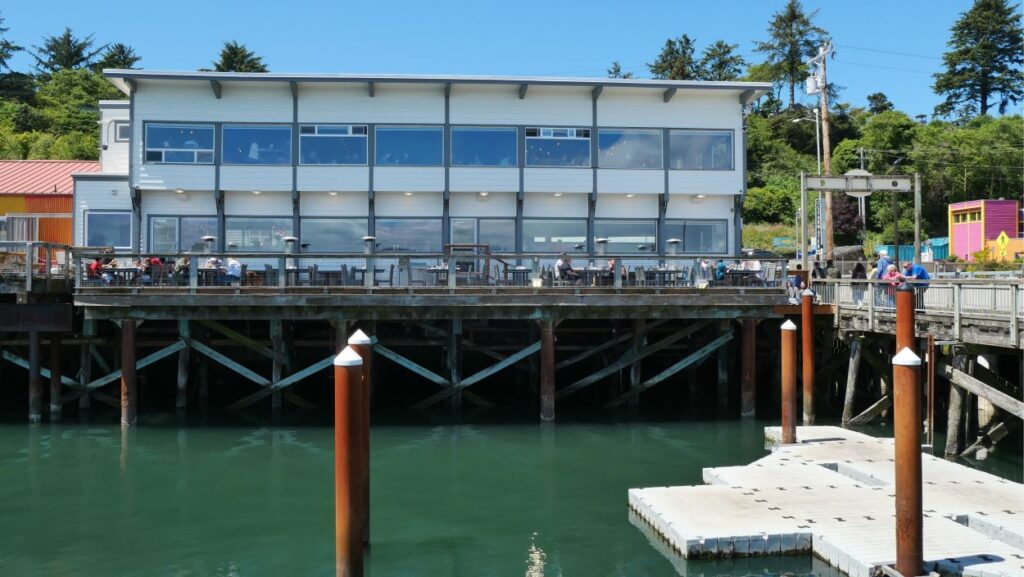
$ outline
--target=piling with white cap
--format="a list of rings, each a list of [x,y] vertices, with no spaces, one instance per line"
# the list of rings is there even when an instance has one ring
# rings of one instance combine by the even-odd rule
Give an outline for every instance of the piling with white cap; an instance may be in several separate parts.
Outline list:
[[[797,327],[790,319],[781,325],[782,332],[781,339],[781,357],[782,405],[781,410],[782,444],[792,444],[796,442],[796,427],[795,423],[796,403],[796,335]]]
[[[892,358],[894,391],[895,500],[896,518],[897,571],[904,575],[921,575],[923,562],[922,475],[921,440],[921,390],[919,377],[921,360],[910,348],[905,347]]]
[[[357,441],[358,445],[361,478],[359,478],[362,510],[364,515],[363,526],[364,533],[362,537],[364,545],[368,545],[370,541],[370,396],[372,353],[372,339],[358,328],[349,338],[347,342],[350,349],[354,350],[362,359],[360,388],[362,393],[361,424]]]
[[[359,480],[362,476],[360,469],[358,435],[360,429],[362,396],[361,377],[363,361],[359,354],[349,346],[334,358],[335,398],[335,495],[336,515],[336,565],[337,575],[363,575],[363,514],[361,510],[362,494]]]

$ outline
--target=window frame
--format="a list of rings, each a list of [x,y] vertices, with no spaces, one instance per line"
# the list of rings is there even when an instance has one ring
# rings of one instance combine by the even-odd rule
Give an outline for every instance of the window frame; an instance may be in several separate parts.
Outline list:
[[[268,247],[262,247],[259,249],[250,249],[242,247],[231,248],[228,242],[229,223],[234,219],[257,220],[280,220],[288,223],[289,229],[288,236],[293,236],[295,232],[294,220],[292,216],[245,215],[224,215],[224,247],[226,252],[279,252],[272,245]]]
[[[354,166],[369,166],[370,162],[370,155],[369,144],[371,127],[369,124],[349,123],[301,123],[297,126],[299,130],[298,137],[299,144],[298,159],[299,166],[323,167]],[[364,143],[365,161],[362,163],[307,163],[303,161],[302,147],[303,141],[303,137],[324,138],[354,138],[362,136]],[[350,131],[349,135],[331,134],[303,134],[302,129],[308,127],[313,127],[316,132],[321,127],[348,127]],[[363,127],[366,131],[363,135],[354,134],[352,130],[359,127]]]
[[[669,131],[667,163],[668,170],[706,172],[704,171],[719,172],[735,172],[737,163],[736,160],[736,130],[729,128],[670,128]],[[725,133],[729,133],[730,137],[730,143],[729,168],[675,168],[672,166],[673,158],[673,148],[672,141],[673,134],[680,133],[715,133],[713,132]]]
[[[588,255],[589,219],[586,217],[570,218],[554,217],[523,217],[522,222],[521,243],[520,252],[530,254],[542,254],[546,255],[551,254],[556,255],[564,252],[572,256]],[[584,224],[582,248],[576,249],[572,251],[559,250],[549,251],[535,251],[526,249],[527,239],[526,225],[530,222],[546,222],[552,222],[556,221],[565,222],[575,222]]]
[[[368,216],[302,216],[299,220],[299,227],[300,231],[304,231],[306,221],[361,221],[365,223],[365,230],[363,234],[360,238],[360,247],[351,253],[361,253],[363,250],[363,243],[362,239],[369,235],[368,234],[370,227],[371,218]],[[325,251],[328,252],[333,252],[341,254],[349,254],[344,251]],[[300,245],[300,252],[326,252],[324,251],[303,251]],[[300,243],[305,242],[300,236]]]
[[[519,157],[520,127],[517,125],[449,125],[448,132],[448,166],[452,168],[517,168],[521,166]],[[453,134],[457,131],[464,129],[492,130],[497,131],[511,131],[515,136],[513,163],[508,165],[492,164],[456,164],[454,144],[455,140]]]
[[[143,126],[143,163],[157,165],[205,166],[215,165],[219,136],[215,123],[184,122],[146,121]],[[149,144],[149,130],[150,126],[175,127],[190,127],[211,130],[213,135],[212,148],[208,149],[202,148],[190,149],[168,148],[152,148]],[[210,162],[178,162],[162,160],[158,161],[148,159],[150,151],[165,153],[166,151],[179,152],[194,152],[194,158],[198,158],[198,152],[210,152]]]
[[[116,250],[131,250],[136,233],[135,228],[135,224],[132,211],[108,209],[99,209],[95,210],[87,210],[83,212],[83,238],[85,246],[108,246],[106,245],[90,245],[89,241],[90,227],[90,218],[93,214],[108,215],[118,215],[127,216],[129,221],[129,237],[127,246],[112,246]]]
[[[445,161],[445,152],[448,140],[444,124],[429,124],[403,123],[401,124],[377,124],[373,125],[373,141],[374,145],[373,156],[373,167],[378,168],[442,168],[448,166]],[[441,134],[440,159],[439,164],[406,164],[380,163],[378,160],[378,152],[380,140],[378,133],[382,128],[385,131],[397,129],[427,129],[435,129]]]
[[[215,214],[149,214],[147,217],[147,225],[146,229],[148,233],[147,238],[148,242],[147,247],[149,252],[152,253],[158,252],[153,250],[153,219],[160,219],[175,218],[175,233],[176,237],[175,241],[176,249],[171,252],[182,253],[189,251],[181,245],[182,235],[182,219],[214,219],[215,222],[219,217]]]
[[[523,167],[529,168],[587,169],[594,169],[593,140],[593,126],[551,126],[523,125],[523,147],[524,157],[522,161]],[[545,140],[584,140],[588,141],[587,152],[587,164],[582,166],[561,165],[557,166],[533,165],[529,164],[529,143],[530,139]],[[587,131],[588,135],[585,139],[577,136],[564,136],[544,135],[544,131],[554,132],[564,130]],[[532,130],[538,130],[538,136],[532,136],[528,134]]]
[[[114,120],[114,142],[130,142],[131,136],[131,120]],[[122,128],[128,128],[128,135],[123,138],[119,135]]]
[[[599,234],[597,230],[599,223],[642,223],[654,226],[654,242],[650,245],[651,249],[647,251],[629,251],[625,254],[636,255],[658,255],[658,242],[660,237],[659,222],[658,218],[611,218],[603,217],[594,219],[594,229],[593,240],[595,247],[597,238],[608,238]],[[617,251],[612,249],[609,241],[607,251],[610,254],[623,254],[623,251]]]
[[[669,237],[668,232],[670,225],[677,223],[683,223],[683,230],[681,235],[672,238],[679,238],[683,245],[677,249],[678,254],[700,256],[717,256],[722,255],[729,256],[729,218],[720,219],[708,218],[669,218],[664,221],[665,226],[662,241],[662,250],[667,255],[667,250]],[[724,246],[722,252],[692,251],[687,249],[686,242],[686,223],[690,222],[697,223],[716,223],[725,225],[724,242]]]
[[[384,216],[382,217],[374,216],[373,220],[374,224],[375,250],[375,254],[403,254],[407,252],[423,254],[439,254],[443,251],[444,245],[444,219],[440,216],[435,217],[405,216]],[[383,221],[414,221],[436,221],[439,225],[438,250],[420,251],[399,251],[383,250],[376,247],[378,243],[380,230],[379,224]]]
[[[254,167],[288,167],[294,165],[294,159],[293,140],[295,136],[293,132],[291,123],[257,123],[225,123],[221,124],[221,131],[220,165],[225,166]],[[227,143],[227,138],[224,137],[226,131],[235,128],[247,129],[270,128],[287,129],[289,133],[288,144],[288,150],[289,152],[288,161],[283,163],[245,163],[227,162],[224,148]]]
[[[665,151],[665,130],[661,128],[623,127],[598,127],[597,132],[597,157],[596,168],[607,170],[648,170],[655,171],[664,170],[667,163]],[[602,166],[601,162],[602,152],[600,138],[602,132],[639,133],[646,133],[644,132],[656,133],[660,142],[658,155],[660,167],[651,168],[631,167],[610,167]]]
[[[516,245],[516,217],[487,217],[459,216],[459,217],[449,217],[449,239],[453,238],[453,232],[452,227],[455,221],[465,221],[470,220],[474,221],[475,239],[474,244],[486,244],[481,241],[481,221],[502,221],[506,223],[511,223],[513,227],[512,231],[513,235],[512,244]],[[509,251],[497,251],[492,254],[509,254]],[[511,253],[518,253],[518,247],[513,246]],[[565,219],[556,219],[560,221]],[[454,243],[454,239],[450,242]]]

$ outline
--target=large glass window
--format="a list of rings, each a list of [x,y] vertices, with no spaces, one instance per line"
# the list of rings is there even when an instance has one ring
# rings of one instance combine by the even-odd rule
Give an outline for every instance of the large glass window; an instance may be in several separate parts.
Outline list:
[[[178,217],[152,217],[150,220],[150,251],[156,253],[173,253],[177,251],[178,247]]]
[[[644,169],[659,169],[663,167],[662,159],[663,155],[662,132],[658,130],[622,130],[600,129],[598,133],[598,144],[599,150],[598,167],[603,168]]]
[[[523,219],[523,252],[570,253],[586,252],[587,220],[559,220],[537,219]]]
[[[456,127],[451,128],[452,166],[517,166],[517,128]]]
[[[657,245],[657,221],[652,221],[595,220],[594,227],[595,238],[607,238],[606,251],[610,254],[642,253],[655,254]]]
[[[683,242],[676,247],[678,252],[698,255],[725,254],[728,250],[728,232],[727,220],[668,220],[665,226],[665,239],[679,239]]]
[[[671,130],[670,135],[670,168],[686,170],[733,170],[733,132],[726,130]]]
[[[315,218],[304,218],[301,222],[301,242],[306,252],[328,252],[359,253],[363,252],[364,244],[362,238],[367,235],[367,219]]]
[[[300,163],[304,165],[367,165],[367,125],[302,125],[300,129]]]
[[[271,165],[286,165],[291,163],[291,126],[253,125],[224,125],[223,130],[223,163],[228,164]]]
[[[488,245],[491,253],[511,253],[516,252],[515,245],[515,219],[487,219],[465,218],[452,218],[450,222],[451,243],[456,244],[479,244]]]
[[[432,126],[412,127],[376,127],[375,160],[377,165],[418,166],[441,166],[443,162],[443,131],[441,127]]]
[[[145,161],[149,163],[200,164],[212,164],[214,160],[214,129],[213,125],[163,124],[148,123],[145,127]]]
[[[450,242],[454,244],[477,244],[477,220],[473,218],[454,218],[450,220]]]
[[[377,218],[375,222],[376,250],[380,252],[440,252],[442,243],[442,219],[416,219],[412,218],[390,219],[383,219]]]
[[[543,167],[591,167],[590,148],[590,130],[579,128],[526,128],[526,166]]]
[[[269,252],[282,251],[284,247],[283,239],[293,234],[293,222],[291,218],[261,217],[226,217],[225,222],[225,243],[228,250],[237,251],[265,251]]]
[[[212,216],[189,217],[161,216],[150,218],[150,251],[156,253],[173,253],[178,251],[201,250],[204,245],[202,238],[206,236],[217,236],[217,218]]]
[[[204,216],[200,217],[181,217],[180,222],[179,245],[180,250],[199,250],[203,245],[202,237],[207,236],[217,236],[217,218],[212,216]]]
[[[97,247],[113,247],[119,249],[126,249],[131,248],[132,218],[132,212],[85,212],[86,234],[86,245]]]

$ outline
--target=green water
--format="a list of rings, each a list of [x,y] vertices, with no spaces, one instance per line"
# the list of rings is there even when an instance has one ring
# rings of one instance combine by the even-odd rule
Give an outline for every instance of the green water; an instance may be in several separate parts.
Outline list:
[[[333,483],[332,430],[326,427],[160,426],[143,418],[140,427],[126,432],[112,425],[0,425],[0,576],[333,576]],[[701,483],[701,467],[746,463],[762,456],[762,421],[592,423],[374,426],[372,453],[372,548],[367,557],[368,576],[666,576],[685,570],[688,575],[835,574],[807,557],[688,563],[663,557],[628,520],[626,494],[629,487]]]

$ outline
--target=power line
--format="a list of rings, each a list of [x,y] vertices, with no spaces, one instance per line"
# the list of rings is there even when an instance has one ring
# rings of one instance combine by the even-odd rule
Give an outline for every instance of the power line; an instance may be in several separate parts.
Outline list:
[[[835,59],[835,62],[850,65],[889,70],[914,73],[933,75],[934,71],[927,71],[919,69],[912,69],[879,65]]]
[[[873,48],[864,47],[849,45],[836,44],[835,46],[843,48],[886,54],[897,55],[916,58],[942,61],[941,57],[917,54]]]

